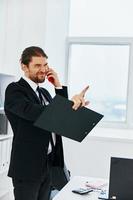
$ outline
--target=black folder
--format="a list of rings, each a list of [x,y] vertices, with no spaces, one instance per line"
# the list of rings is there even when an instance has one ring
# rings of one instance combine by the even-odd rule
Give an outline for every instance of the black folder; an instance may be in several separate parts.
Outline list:
[[[85,107],[78,108],[77,110],[72,109],[73,102],[59,95],[56,95],[48,106],[46,106],[44,110],[39,117],[35,122],[34,125],[45,130],[56,133],[56,134],[81,142],[96,125],[103,117],[103,115],[96,112]]]

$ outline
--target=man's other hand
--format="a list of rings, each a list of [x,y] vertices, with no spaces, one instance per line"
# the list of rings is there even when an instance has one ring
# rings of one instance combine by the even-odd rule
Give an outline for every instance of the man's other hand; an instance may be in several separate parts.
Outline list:
[[[71,100],[71,102],[72,100],[74,104],[73,104],[72,108],[75,110],[77,110],[79,107],[86,106],[89,104],[89,101],[85,101],[84,97],[85,95],[85,94],[89,88],[89,86],[86,86],[80,93],[73,96]]]

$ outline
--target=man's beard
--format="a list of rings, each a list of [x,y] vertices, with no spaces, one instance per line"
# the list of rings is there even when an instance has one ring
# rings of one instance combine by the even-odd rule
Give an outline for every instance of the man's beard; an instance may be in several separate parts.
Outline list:
[[[36,83],[43,83],[45,81],[45,77],[41,79],[39,78],[38,77],[38,76],[34,77],[30,77],[31,80]]]

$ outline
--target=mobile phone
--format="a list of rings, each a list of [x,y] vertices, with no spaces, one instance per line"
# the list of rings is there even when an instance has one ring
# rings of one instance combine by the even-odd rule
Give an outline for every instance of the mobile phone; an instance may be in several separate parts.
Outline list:
[[[93,191],[93,189],[87,188],[80,188],[72,190],[73,193],[76,193],[81,195],[86,194]]]
[[[49,82],[53,83],[54,82],[54,78],[53,77],[49,77],[48,80]]]

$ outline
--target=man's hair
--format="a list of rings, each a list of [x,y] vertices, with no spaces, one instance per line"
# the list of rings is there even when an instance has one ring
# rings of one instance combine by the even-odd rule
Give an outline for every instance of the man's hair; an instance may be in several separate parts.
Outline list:
[[[22,64],[28,65],[31,61],[33,56],[42,57],[40,56],[47,58],[48,58],[48,57],[45,52],[44,52],[42,48],[35,46],[30,46],[32,47],[28,47],[25,49],[24,50],[22,53],[20,60]]]

